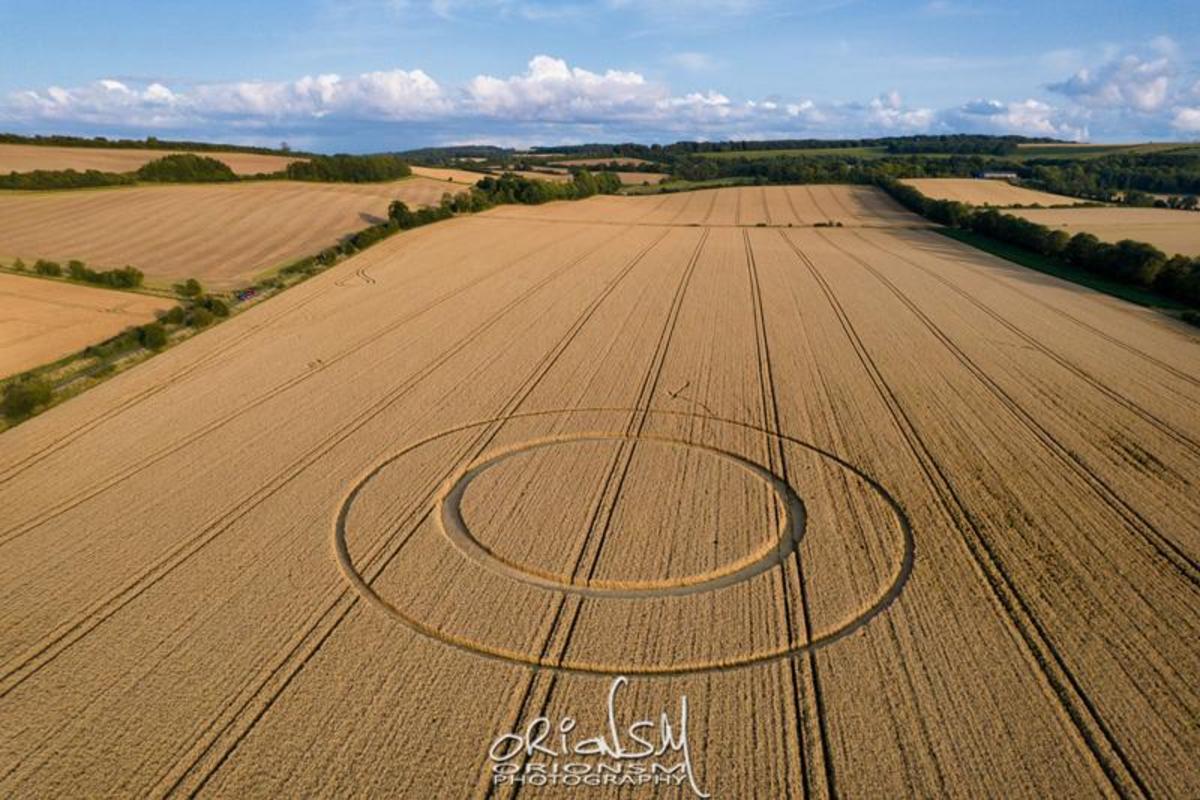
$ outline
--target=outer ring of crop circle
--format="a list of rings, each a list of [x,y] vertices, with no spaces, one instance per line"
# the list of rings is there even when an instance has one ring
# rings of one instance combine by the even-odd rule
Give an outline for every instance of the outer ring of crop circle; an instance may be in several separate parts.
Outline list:
[[[762,466],[731,452],[707,445],[654,435],[634,436],[616,433],[579,433],[529,440],[497,452],[459,471],[447,481],[438,501],[438,520],[443,533],[463,555],[502,577],[526,583],[545,590],[607,599],[646,599],[677,596],[713,591],[745,581],[784,563],[798,546],[804,533],[806,517],[803,501],[787,483]],[[775,536],[766,547],[761,547],[748,556],[709,572],[685,577],[677,581],[649,581],[623,585],[572,584],[552,576],[531,571],[521,565],[497,556],[474,536],[462,516],[460,504],[472,480],[511,457],[554,446],[589,441],[641,441],[701,451],[735,466],[766,484],[774,492],[782,511]]]
[[[634,413],[635,409],[615,407],[591,407],[523,412],[463,424],[426,437],[379,461],[356,482],[337,509],[333,527],[333,547],[342,573],[361,596],[420,635],[471,655],[548,672],[605,676],[663,677],[733,671],[784,660],[831,645],[857,631],[888,608],[900,594],[911,575],[915,561],[915,545],[911,525],[902,507],[877,480],[835,454],[791,436],[767,430],[751,423],[701,413],[659,409],[646,409],[645,414],[699,419],[753,430],[806,449],[832,461],[864,482],[880,496],[893,512],[903,543],[903,551],[898,570],[890,583],[869,608],[825,634],[807,642],[712,663],[703,662],[663,665],[612,665],[549,663],[522,652],[485,644],[439,630],[411,616],[376,593],[357,570],[349,553],[345,538],[346,519],[354,500],[376,475],[404,456],[438,439],[490,424],[549,416],[588,413]]]

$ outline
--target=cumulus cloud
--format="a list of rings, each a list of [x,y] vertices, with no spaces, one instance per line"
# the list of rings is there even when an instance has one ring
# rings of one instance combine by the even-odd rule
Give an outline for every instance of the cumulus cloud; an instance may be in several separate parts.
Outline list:
[[[1172,127],[1182,132],[1189,133],[1200,133],[1200,107],[1181,107],[1176,110],[1171,123]]]
[[[1126,135],[1160,136],[1195,131],[1195,111],[1200,105],[1200,83],[1177,43],[1168,36],[1158,36],[1138,47],[1114,53],[1100,64],[1079,69],[1067,79],[1047,86],[1049,90],[1067,99],[1079,118],[1088,120],[1097,127],[1124,131]]]
[[[524,74],[503,79],[484,75],[473,78],[464,89],[463,110],[485,116],[535,120],[584,121],[640,116],[668,97],[667,89],[650,83],[640,73],[616,70],[597,73],[569,65],[561,59],[540,55],[531,60]]]
[[[1067,101],[981,98],[948,109],[910,103],[895,89],[864,101],[827,102],[801,97],[734,98],[709,88],[681,92],[629,69],[587,69],[550,55],[536,55],[519,74],[504,76],[481,74],[458,86],[444,86],[421,69],[396,69],[351,75],[318,74],[287,81],[241,81],[184,86],[105,79],[75,88],[52,87],[18,92],[0,100],[0,120],[26,127],[120,131],[141,135],[157,129],[203,130],[220,139],[221,131],[277,132],[281,135],[320,137],[322,131],[363,130],[362,124],[389,131],[438,131],[437,138],[535,134],[539,140],[622,138],[753,138],[854,137],[954,132],[1004,133],[1086,139],[1090,129],[1106,127],[1108,118],[1133,116],[1145,122],[1147,135],[1188,135],[1200,130],[1200,79],[1182,76],[1168,39],[1147,44],[1142,54],[1121,54],[1094,68],[1081,70],[1052,89]]]
[[[868,104],[866,118],[869,123],[885,131],[922,132],[928,130],[934,119],[934,110],[926,108],[906,108],[898,91],[891,90],[871,100]]]
[[[1088,138],[1088,130],[1073,114],[1035,99],[1007,102],[994,99],[978,99],[941,113],[942,127],[959,132],[973,133],[1029,135],[1082,140]]]
[[[78,121],[99,124],[121,121],[128,124],[158,127],[167,124],[179,114],[180,98],[163,84],[153,82],[141,89],[133,88],[118,80],[104,79],[82,87],[68,89],[52,86],[43,91],[24,91],[11,94],[4,116],[17,119],[30,118],[52,121]]]
[[[1128,108],[1143,112],[1152,112],[1162,107],[1166,100],[1171,76],[1174,71],[1171,61],[1164,57],[1147,61],[1135,55],[1127,55],[1093,69],[1083,68],[1065,81],[1052,84],[1047,88],[1086,106],[1106,108]]]
[[[11,95],[2,115],[10,119],[85,122],[102,125],[173,127],[201,120],[273,121],[302,118],[320,118],[333,114],[354,118],[387,119],[427,118],[447,112],[451,106],[437,82],[421,70],[371,72],[347,78],[332,74],[306,76],[291,82],[250,81],[199,85],[188,91],[174,91],[157,82],[139,90],[119,81],[106,79],[78,88],[51,87],[43,91],[25,91]]]

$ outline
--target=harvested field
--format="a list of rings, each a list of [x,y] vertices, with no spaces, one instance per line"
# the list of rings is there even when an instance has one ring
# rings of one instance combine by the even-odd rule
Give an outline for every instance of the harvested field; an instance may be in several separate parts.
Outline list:
[[[426,167],[413,165],[411,168],[414,175],[440,181],[452,182],[470,186],[487,176],[482,173],[450,168]]]
[[[685,726],[696,787],[716,797],[1197,796],[1200,742],[1200,493],[1200,342],[1184,325],[921,231],[877,191],[859,187],[752,188],[499,209],[406,232],[0,436],[0,795],[512,797],[511,784],[491,792],[493,742],[539,718],[577,720],[571,740],[607,735],[606,700],[615,675],[629,676],[613,705],[622,726],[666,714],[676,734]],[[593,755],[554,759],[534,749],[531,766],[630,764]],[[787,229],[787,221],[838,215],[854,227]],[[523,771],[528,752],[508,738],[495,756]],[[525,787],[525,796],[579,796],[580,789]],[[586,796],[631,796],[632,789],[604,784]],[[657,763],[685,764],[685,754],[669,749]]]
[[[126,328],[154,321],[156,311],[166,310],[175,305],[173,301],[130,292],[124,292],[18,275],[0,273],[0,379],[41,365],[52,362],[116,335]]]
[[[193,276],[212,288],[227,288],[251,282],[256,275],[334,243],[341,237],[386,218],[389,202],[398,198],[413,206],[437,203],[444,193],[460,191],[463,187],[424,178],[412,178],[385,184],[332,184],[274,181],[213,185],[179,185],[124,188],[95,191],[29,193],[15,192],[0,193],[0,259],[82,259],[95,268],[112,268],[130,264],[142,270],[150,283],[166,284]]]
[[[950,200],[978,206],[995,206],[1002,207],[1040,204],[1044,206],[1075,205],[1086,201],[1077,198],[1034,190],[1012,184],[1003,180],[948,178],[928,178],[924,179],[905,179],[900,182],[914,187],[931,199]]]
[[[1153,208],[1105,207],[1080,209],[1038,209],[1018,210],[1011,212],[1049,227],[1063,229],[1069,233],[1090,232],[1105,241],[1114,242],[1127,239],[1151,243],[1169,255],[1179,253],[1190,256],[1200,255],[1200,213],[1189,211]]]
[[[119,173],[132,172],[148,162],[178,151],[139,149],[68,147],[10,144],[0,144],[0,174],[38,170],[94,170]],[[235,173],[249,175],[282,171],[291,162],[303,159],[272,155],[236,152],[201,152],[197,155],[211,157],[226,163]]]

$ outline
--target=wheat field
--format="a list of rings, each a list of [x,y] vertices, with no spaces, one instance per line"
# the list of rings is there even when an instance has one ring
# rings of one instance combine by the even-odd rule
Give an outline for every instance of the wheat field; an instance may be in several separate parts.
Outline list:
[[[499,209],[405,232],[0,436],[0,794],[7,796],[514,796],[513,784],[494,784],[489,746],[504,733],[569,716],[579,732],[604,733],[606,695],[615,676],[628,677],[618,712],[625,721],[686,707],[696,786],[714,797],[1188,797],[1200,791],[1200,649],[1200,416],[1200,341],[1180,323],[970,249],[930,231],[872,188],[754,187]],[[540,750],[514,757],[521,767],[549,768],[554,760]],[[521,795],[578,796],[579,789],[525,789]],[[634,789],[600,785],[594,796],[629,796]]]
[[[1026,209],[1013,212],[1027,219],[1052,228],[1063,230],[1072,235],[1081,232],[1092,233],[1102,240],[1112,242],[1128,239],[1152,244],[1170,256],[1178,253],[1191,257],[1200,255],[1200,212],[1157,208],[1106,207],[1078,209]]]
[[[92,344],[116,335],[126,328],[152,321],[157,311],[164,311],[175,305],[173,301],[130,292],[117,291],[20,275],[0,274],[0,299],[4,308],[0,318],[0,378],[52,362]]]
[[[959,201],[970,205],[1003,207],[1036,205],[1049,206],[1075,205],[1086,201],[1077,198],[1045,192],[1015,185],[1004,180],[960,178],[919,178],[900,181],[915,188],[930,199]]]

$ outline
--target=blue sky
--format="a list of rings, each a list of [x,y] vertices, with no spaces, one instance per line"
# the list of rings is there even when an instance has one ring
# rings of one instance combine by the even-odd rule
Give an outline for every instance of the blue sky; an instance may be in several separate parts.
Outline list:
[[[0,130],[191,138],[353,151],[471,142],[523,145],[592,141],[864,136],[951,132],[1018,133],[1104,141],[1200,139],[1200,5],[1195,2],[1126,2],[922,0],[890,3],[847,0],[579,0],[553,3],[536,0],[269,0],[262,2],[110,2],[0,0]]]

